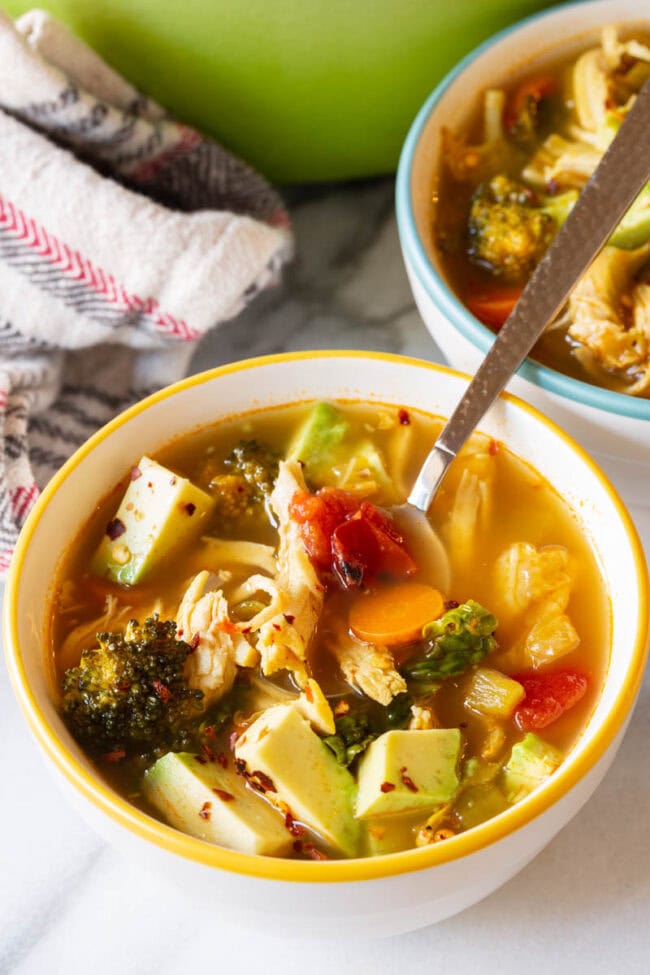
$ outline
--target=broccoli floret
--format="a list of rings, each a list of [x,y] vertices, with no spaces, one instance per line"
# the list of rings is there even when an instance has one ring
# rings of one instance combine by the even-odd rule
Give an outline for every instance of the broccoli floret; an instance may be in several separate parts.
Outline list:
[[[230,473],[240,476],[249,487],[251,491],[251,500],[258,502],[266,500],[272,492],[278,473],[280,459],[278,453],[266,445],[255,440],[242,440],[225,459],[224,463]]]
[[[187,746],[191,737],[187,724],[202,711],[203,692],[189,688],[183,676],[185,661],[192,648],[176,638],[175,621],[161,621],[154,615],[141,624],[132,619],[123,632],[97,633],[97,647],[83,651],[79,665],[66,671],[63,678],[63,713],[72,733],[90,751],[97,754],[123,751],[127,755],[153,755],[162,750],[181,749]]]
[[[532,272],[551,242],[557,229],[557,224],[552,216],[537,206],[534,194],[524,186],[504,176],[496,176],[487,183],[479,185],[472,198],[468,221],[468,254],[471,260],[488,268],[493,274],[513,279],[524,279]]]
[[[219,474],[210,481],[210,488],[216,500],[216,511],[220,520],[235,522],[245,517],[254,516],[259,501],[254,497],[254,490],[244,477],[239,474]]]
[[[465,603],[449,609],[438,619],[427,624],[423,629],[424,655],[420,660],[403,668],[402,673],[411,680],[418,681],[440,680],[457,675],[478,662],[496,648],[494,633],[498,624],[497,619],[477,602],[470,600]]]
[[[334,754],[340,764],[347,767],[377,738],[386,731],[397,728],[404,728],[409,722],[411,711],[411,698],[407,692],[396,696],[389,706],[377,706],[356,698],[349,706],[349,711],[335,720],[336,732],[322,740]]]

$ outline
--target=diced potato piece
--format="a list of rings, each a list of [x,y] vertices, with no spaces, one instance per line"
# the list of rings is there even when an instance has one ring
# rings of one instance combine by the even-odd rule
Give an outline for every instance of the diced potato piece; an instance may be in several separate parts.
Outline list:
[[[576,649],[580,642],[580,638],[566,613],[548,618],[542,617],[533,625],[525,639],[525,651],[533,667],[538,667],[553,660],[558,659]]]
[[[490,668],[478,668],[472,676],[465,698],[465,706],[482,714],[503,718],[509,718],[525,695],[525,691],[522,685],[498,671]]]
[[[558,768],[562,761],[562,754],[555,748],[533,733],[528,733],[522,740],[513,746],[510,758],[503,771],[503,782],[505,794],[510,802],[516,802],[523,798],[543,782]]]
[[[137,466],[114,519],[109,522],[106,532],[92,562],[92,571],[117,582],[132,585],[142,580],[162,559],[188,542],[205,528],[205,520],[213,508],[214,500],[187,480],[145,456]]]
[[[293,704],[280,704],[269,708],[241,735],[235,746],[236,758],[245,762],[249,775],[262,772],[269,801],[285,804],[294,818],[310,827],[330,845],[344,855],[353,856],[358,852],[359,828],[353,813],[355,790],[354,779],[348,770],[339,764],[333,754],[315,733]]]
[[[191,754],[170,752],[161,758],[146,772],[143,782],[144,795],[172,826],[195,837],[245,853],[272,856],[285,856],[290,850],[294,839],[284,825],[283,817],[260,797],[245,786],[245,780],[231,769],[224,769],[217,763],[202,764]]]
[[[432,729],[428,730],[395,730],[384,733],[371,744],[360,761],[358,775],[357,815],[362,818],[429,809],[451,798],[458,787],[457,764],[461,746],[461,735],[459,729]]]

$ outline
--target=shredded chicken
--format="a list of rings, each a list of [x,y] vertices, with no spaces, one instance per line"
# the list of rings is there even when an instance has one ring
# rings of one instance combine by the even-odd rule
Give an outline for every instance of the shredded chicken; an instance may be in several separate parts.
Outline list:
[[[296,492],[306,490],[301,465],[294,461],[282,461],[275,486],[269,501],[277,519],[280,539],[277,557],[277,573],[274,580],[280,597],[279,611],[260,626],[257,632],[257,647],[261,654],[262,670],[266,676],[282,669],[291,670],[300,684],[304,685],[307,679],[307,652],[323,606],[324,590],[302,544],[297,523],[290,518],[289,505]]]
[[[396,669],[394,660],[389,650],[380,646],[356,643],[349,639],[334,642],[332,648],[337,658],[343,674],[348,683],[362,691],[367,696],[383,705],[389,704],[396,695],[406,691],[406,682]]]
[[[409,730],[429,730],[438,727],[432,708],[424,707],[414,704],[411,707],[411,718],[408,725]]]
[[[571,324],[568,330],[569,336],[579,343],[603,369],[632,378],[632,382],[625,391],[636,396],[650,389],[650,286],[646,281],[635,282],[635,275],[650,258],[650,247],[646,246],[633,251],[625,251],[610,247],[604,249],[575,288],[569,300],[569,313]],[[582,356],[581,360],[588,369],[589,362]]]
[[[238,653],[248,647],[247,641],[237,631],[229,619],[227,600],[220,589],[205,591],[211,574],[205,570],[195,576],[184,594],[176,615],[177,631],[184,641],[192,645],[196,642],[194,652],[187,657],[185,676],[190,686],[204,692],[204,704],[208,706],[221,697],[232,687],[236,673],[236,660]]]

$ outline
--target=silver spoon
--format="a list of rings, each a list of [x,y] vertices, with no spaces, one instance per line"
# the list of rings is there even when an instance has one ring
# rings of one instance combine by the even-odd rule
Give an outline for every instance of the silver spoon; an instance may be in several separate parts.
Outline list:
[[[478,424],[530,351],[538,338],[564,305],[575,285],[602,248],[650,176],[650,81],[646,81],[633,106],[548,250],[525,287],[518,301],[424,462],[406,503],[391,509],[391,513],[419,566],[446,592],[450,588],[450,568],[447,553],[427,517],[427,513],[449,467]]]

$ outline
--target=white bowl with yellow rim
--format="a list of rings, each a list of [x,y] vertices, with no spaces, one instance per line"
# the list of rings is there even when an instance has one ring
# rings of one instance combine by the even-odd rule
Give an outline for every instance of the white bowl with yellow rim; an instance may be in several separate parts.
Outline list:
[[[597,44],[603,27],[614,23],[632,31],[650,32],[650,8],[636,0],[582,0],[540,12],[495,35],[461,61],[433,91],[414,120],[402,150],[397,177],[396,204],[399,235],[406,268],[417,307],[429,330],[452,367],[474,373],[491,345],[495,334],[471,314],[454,292],[435,246],[436,229],[432,206],[441,160],[442,133],[445,128],[458,131],[471,120],[482,92],[515,76],[537,59],[576,54],[590,44]],[[528,357],[508,385],[508,389],[548,414],[597,458],[627,503],[650,506],[647,484],[650,477],[650,400],[616,392],[567,376]]]
[[[103,428],[73,456],[45,489],[21,534],[7,583],[4,612],[4,636],[9,672],[20,706],[48,765],[85,819],[129,857],[158,868],[181,883],[190,896],[212,901],[217,909],[259,929],[290,934],[391,935],[436,922],[472,904],[497,888],[530,861],[578,810],[596,788],[616,753],[638,691],[646,658],[648,621],[646,565],[637,534],[622,503],[602,473],[573,441],[534,409],[509,396],[500,398],[480,427],[535,467],[566,500],[597,555],[611,600],[611,656],[602,691],[584,732],[558,771],[528,798],[484,824],[434,846],[375,858],[314,862],[255,857],[220,848],[178,832],[130,805],[104,782],[61,722],[48,657],[48,624],[54,578],[67,547],[97,503],[138,458],[199,427],[250,410],[320,398],[372,401],[448,415],[465,388],[468,378],[435,365],[383,354],[333,352],[284,355],[238,363],[191,377],[139,403]]]

